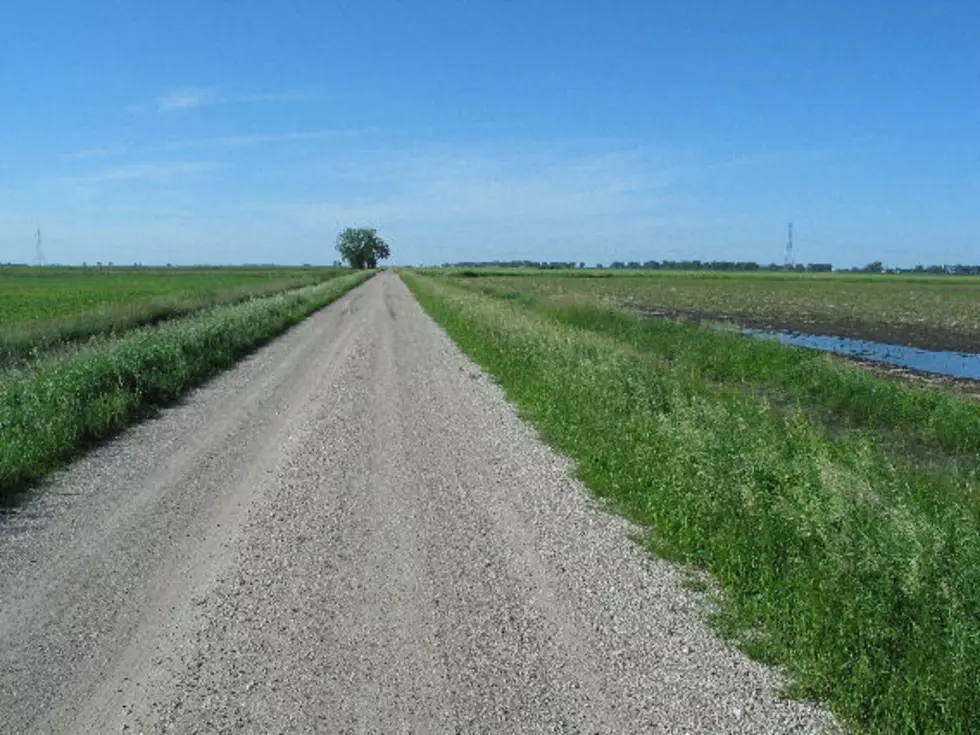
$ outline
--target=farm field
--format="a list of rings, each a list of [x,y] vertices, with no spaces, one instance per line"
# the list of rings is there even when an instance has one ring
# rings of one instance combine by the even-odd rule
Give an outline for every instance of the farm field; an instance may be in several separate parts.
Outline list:
[[[977,686],[980,639],[980,405],[947,392],[885,380],[827,355],[705,328],[682,320],[653,319],[641,314],[655,309],[775,320],[788,307],[807,309],[813,319],[841,303],[855,329],[892,319],[909,328],[906,334],[957,335],[964,345],[978,290],[968,281],[863,279],[765,276],[619,275],[603,278],[537,273],[502,276],[434,270],[401,272],[412,292],[462,349],[494,377],[522,413],[558,451],[577,461],[579,475],[590,489],[650,532],[645,542],[657,554],[708,570],[721,586],[714,625],[755,657],[787,667],[797,695],[828,703],[843,721],[870,731],[969,732],[980,728],[980,690]]]
[[[56,359],[46,359],[47,342],[28,342],[26,348],[36,359],[0,374],[0,498],[13,494],[62,466],[79,452],[167,404],[317,310],[324,307],[373,275],[374,271],[324,271],[305,280],[260,275],[249,285],[249,275],[216,269],[211,272],[170,277],[172,281],[188,278],[180,284],[159,282],[158,274],[136,273],[118,282],[119,290],[134,300],[116,302],[138,310],[99,312],[106,320],[103,331],[84,335],[93,338]],[[136,296],[154,288],[163,293],[167,287],[181,296],[169,304],[166,321],[129,318],[134,314],[145,318],[151,303]],[[101,277],[89,286],[96,299],[120,298],[112,283]],[[82,276],[75,272],[54,281],[67,291]],[[189,291],[195,284],[213,290]]]
[[[116,334],[139,326],[189,314],[202,309],[268,295],[321,282],[343,271],[332,268],[272,268],[268,267],[212,268],[48,267],[42,268],[0,267],[0,366],[55,348],[62,344],[104,334]]]
[[[544,302],[619,308],[643,314],[661,315],[693,321],[722,321],[760,329],[783,329],[917,346],[927,349],[972,352],[980,351],[980,278],[944,276],[750,273],[585,270],[581,271],[521,271],[519,275],[492,269],[451,269],[441,273],[455,281],[472,281],[475,288],[498,295],[514,294]]]

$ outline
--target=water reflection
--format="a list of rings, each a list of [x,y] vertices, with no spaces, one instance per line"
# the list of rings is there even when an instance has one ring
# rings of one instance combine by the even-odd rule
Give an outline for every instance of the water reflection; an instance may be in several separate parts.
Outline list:
[[[926,372],[955,377],[980,380],[980,354],[924,350],[919,348],[844,337],[834,337],[787,331],[772,331],[744,328],[740,332],[763,338],[775,339],[786,344],[835,353],[894,365],[920,372]]]

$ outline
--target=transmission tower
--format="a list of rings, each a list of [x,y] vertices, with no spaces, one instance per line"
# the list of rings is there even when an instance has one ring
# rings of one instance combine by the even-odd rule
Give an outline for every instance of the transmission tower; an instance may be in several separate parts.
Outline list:
[[[792,268],[795,264],[795,258],[793,246],[793,223],[788,223],[788,237],[785,248],[784,265],[787,268]]]
[[[36,264],[39,266],[45,266],[45,260],[42,245],[42,239],[40,227],[37,228],[36,235]]]

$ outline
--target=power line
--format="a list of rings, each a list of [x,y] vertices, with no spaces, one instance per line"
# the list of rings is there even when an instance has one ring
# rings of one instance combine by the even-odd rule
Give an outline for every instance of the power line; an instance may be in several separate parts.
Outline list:
[[[784,264],[787,267],[792,267],[795,263],[795,256],[793,248],[793,223],[788,223],[788,239],[785,247]]]
[[[39,266],[45,266],[45,261],[42,245],[41,228],[39,226],[36,232],[36,264]]]

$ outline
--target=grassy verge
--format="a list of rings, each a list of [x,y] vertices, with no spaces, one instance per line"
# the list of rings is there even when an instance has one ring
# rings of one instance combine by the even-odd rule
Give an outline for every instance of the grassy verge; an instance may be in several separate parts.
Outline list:
[[[874,375],[826,353],[783,345],[774,341],[751,340],[732,332],[718,331],[671,320],[642,317],[616,309],[564,304],[533,289],[517,290],[479,283],[465,286],[497,298],[515,301],[544,313],[561,322],[606,335],[656,357],[699,379],[766,396],[776,404],[801,409],[830,428],[868,434],[897,458],[917,463],[920,467],[959,468],[972,488],[980,474],[980,405],[940,389],[904,384]]]
[[[833,423],[868,429],[873,433],[899,431],[920,446],[944,452],[980,455],[980,407],[938,390],[916,389],[876,377],[817,351],[790,347],[775,342],[751,340],[737,334],[712,331],[689,324],[633,316],[622,312],[590,308],[560,307],[548,309],[548,313],[562,322],[607,335],[646,353],[654,354],[692,372],[699,378],[729,385],[742,385],[766,391],[775,390],[787,399],[808,405],[833,418]]]
[[[315,311],[327,305],[370,276],[371,272],[337,278],[316,286],[220,308],[190,318],[139,331],[127,337],[81,352],[69,362],[48,364],[25,376],[0,379],[0,496],[16,490],[59,467],[85,446],[115,433],[133,421],[172,400]]]
[[[460,346],[495,377],[521,411],[558,450],[578,461],[580,476],[595,493],[609,498],[620,511],[656,531],[651,544],[655,552],[709,569],[725,590],[716,623],[756,657],[783,664],[792,675],[796,694],[828,702],[844,721],[875,731],[968,732],[980,728],[980,534],[977,519],[957,478],[913,472],[893,462],[868,437],[838,437],[802,411],[777,410],[764,397],[710,380],[682,360],[662,355],[617,330],[592,330],[517,301],[497,299],[433,279],[404,274],[404,279],[427,311],[443,325]],[[672,340],[683,343],[690,335],[677,331]]]

